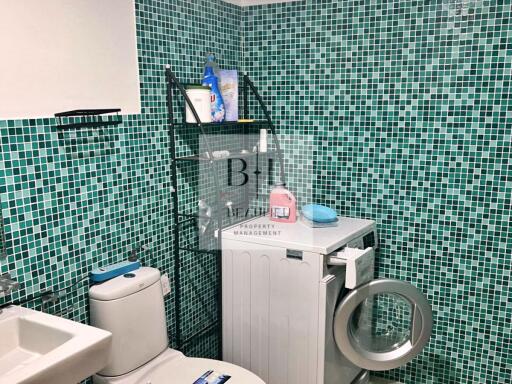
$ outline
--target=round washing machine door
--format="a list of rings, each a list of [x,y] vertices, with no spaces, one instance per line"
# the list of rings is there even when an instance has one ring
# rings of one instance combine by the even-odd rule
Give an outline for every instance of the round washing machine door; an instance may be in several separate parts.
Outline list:
[[[410,361],[422,350],[429,340],[432,330],[432,312],[431,307],[424,295],[416,288],[410,284],[402,281],[389,279],[375,279],[353,290],[341,301],[336,310],[334,321],[334,334],[337,346],[347,359],[357,366],[369,370],[386,370],[396,368]]]

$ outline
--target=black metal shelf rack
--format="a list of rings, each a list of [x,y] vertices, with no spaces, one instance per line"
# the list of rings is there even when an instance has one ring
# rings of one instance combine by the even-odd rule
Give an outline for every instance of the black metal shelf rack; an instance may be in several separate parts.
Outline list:
[[[199,338],[209,334],[215,331],[218,338],[217,344],[218,348],[216,358],[222,359],[222,291],[221,260],[222,236],[217,235],[215,249],[208,250],[185,246],[180,243],[182,227],[195,221],[201,217],[194,213],[184,213],[180,207],[179,194],[178,163],[194,162],[208,165],[213,175],[216,207],[220,207],[222,190],[220,186],[217,167],[218,161],[227,158],[214,158],[211,146],[206,142],[206,150],[205,155],[177,156],[177,136],[183,128],[196,128],[198,135],[205,135],[210,132],[220,130],[224,127],[236,128],[240,127],[241,133],[245,130],[265,127],[271,133],[279,165],[280,180],[285,183],[285,177],[283,156],[275,128],[267,108],[256,88],[247,75],[243,75],[243,119],[248,119],[250,115],[249,104],[249,98],[250,92],[254,96],[265,118],[261,120],[240,122],[202,123],[194,107],[185,90],[185,83],[180,83],[168,64],[165,68],[167,88],[168,130],[170,141],[172,192],[172,212],[173,222],[172,226],[173,244],[174,277],[173,281],[174,291],[174,333],[173,338],[176,348],[182,350]],[[216,314],[208,316],[211,321],[205,323],[190,335],[183,335],[181,316],[182,310],[182,298],[184,284],[190,284],[189,292],[197,292],[194,281],[182,273],[181,252],[190,252],[198,254],[207,254],[215,257],[216,270],[213,274],[216,278]],[[179,95],[190,109],[197,123],[188,123],[175,120],[175,94]],[[212,218],[215,225],[214,229],[219,235],[223,228],[223,217],[220,209],[214,209]],[[236,155],[237,157],[252,156],[252,153]]]

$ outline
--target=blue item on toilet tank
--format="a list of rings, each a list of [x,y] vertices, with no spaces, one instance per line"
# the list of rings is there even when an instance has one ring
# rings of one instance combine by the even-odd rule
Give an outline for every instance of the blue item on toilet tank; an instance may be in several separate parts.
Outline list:
[[[302,215],[307,219],[314,222],[323,223],[329,223],[337,221],[337,213],[332,209],[328,207],[321,205],[314,204],[305,205],[302,209]]]
[[[218,66],[215,60],[215,55],[210,53],[207,56],[202,84],[204,86],[209,86],[211,90],[211,102],[212,122],[223,122],[225,119],[225,113],[226,115],[225,107],[222,95],[220,90],[219,83],[219,71]]]

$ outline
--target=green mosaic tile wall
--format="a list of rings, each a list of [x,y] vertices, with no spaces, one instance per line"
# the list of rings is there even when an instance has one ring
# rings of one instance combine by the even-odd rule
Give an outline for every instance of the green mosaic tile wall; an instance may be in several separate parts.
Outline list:
[[[142,103],[142,114],[124,116],[122,125],[92,132],[80,132],[78,140],[91,140],[91,144],[68,146],[68,138],[58,132],[55,119],[0,121],[1,142],[0,165],[0,195],[6,232],[7,259],[0,262],[0,272],[11,272],[22,288],[11,297],[15,300],[24,299],[44,290],[64,288],[95,267],[126,259],[132,249],[148,243],[151,250],[140,255],[146,262],[172,275],[173,268],[172,259],[169,140],[167,130],[168,117],[165,100],[164,64],[169,63],[183,82],[196,82],[200,80],[206,51],[218,53],[220,64],[226,68],[236,68],[240,59],[240,32],[241,8],[216,0],[186,1],[182,0],[136,0],[137,27]],[[189,326],[185,331],[198,329],[205,321],[203,298],[212,306],[215,285],[203,283],[198,292],[186,281],[184,290],[182,322]],[[47,309],[78,321],[87,321],[87,285],[81,284],[75,293],[70,289],[63,291],[62,303]],[[183,254],[183,262],[199,281],[206,281],[200,276],[215,272],[209,267],[211,260],[198,260],[197,255]],[[217,340],[213,335],[188,346],[186,352],[192,355],[215,356]],[[195,186],[181,179],[184,209],[196,209]],[[171,333],[174,318],[172,298],[166,303]],[[88,157],[81,154],[106,147],[99,143],[106,143],[108,152]],[[188,152],[187,140],[180,140],[179,152]],[[41,309],[41,302],[37,300],[28,305]],[[205,269],[198,268],[200,261]]]
[[[376,219],[378,223],[381,245],[378,260],[378,275],[407,280],[427,294],[434,311],[434,332],[429,345],[414,361],[401,368],[380,375],[410,384],[427,383],[510,383],[512,374],[511,327],[512,308],[510,287],[512,234],[510,213],[512,192],[511,134],[512,130],[512,3],[508,0],[420,0],[309,0],[248,8],[243,12],[244,66],[264,95],[270,95],[270,108],[279,128],[290,164],[292,188],[299,190],[302,201],[310,199],[333,206],[344,215]],[[304,152],[307,164],[313,162],[313,171],[305,175],[290,158]]]
[[[119,261],[140,244],[150,244],[151,251],[143,255],[146,261],[168,273],[172,271],[170,230],[169,157],[162,67],[169,62],[184,81],[197,81],[206,50],[218,52],[222,66],[235,68],[241,60],[240,46],[244,46],[244,67],[265,97],[277,121],[289,163],[290,183],[302,202],[313,200],[335,206],[343,214],[377,219],[382,245],[378,258],[378,274],[407,280],[424,290],[435,308],[435,331],[429,347],[413,363],[384,375],[408,383],[505,383],[510,381],[512,358],[510,347],[511,325],[510,262],[511,233],[509,227],[512,189],[510,181],[511,103],[510,99],[511,45],[511,1],[452,0],[438,1],[396,1],[312,0],[242,9],[219,1],[137,0],[137,26],[143,114],[124,117],[123,125],[100,132],[99,137],[110,140],[108,154],[75,159],[58,133],[54,119],[1,121],[0,194],[6,226],[8,259],[0,262],[0,272],[10,271],[23,287],[13,298],[22,299],[49,287],[64,287],[97,265]],[[79,321],[87,321],[87,289],[82,285],[76,293],[70,292],[51,311]],[[183,316],[191,331],[205,321],[195,287],[187,285]],[[213,356],[217,340],[213,336],[189,347],[190,355]],[[192,211],[198,195],[195,184],[182,181],[181,197]],[[190,153],[190,138],[183,132],[178,149],[180,154]],[[185,268],[194,271],[195,255],[183,255]],[[210,306],[214,286],[200,287]],[[171,298],[167,304],[170,326],[173,319]],[[193,277],[204,277],[210,275],[197,269]],[[182,169],[182,178],[187,171],[197,176],[196,169]]]

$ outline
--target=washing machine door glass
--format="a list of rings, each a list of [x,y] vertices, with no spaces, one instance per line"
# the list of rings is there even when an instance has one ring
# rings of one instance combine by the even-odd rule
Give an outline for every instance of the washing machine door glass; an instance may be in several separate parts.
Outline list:
[[[375,279],[353,290],[341,301],[336,310],[334,322],[334,335],[339,350],[354,364],[364,369],[373,370],[384,370],[396,368],[406,363],[416,356],[424,347],[430,338],[432,327],[432,313],[430,305],[424,296],[418,289],[406,282],[389,279]]]

